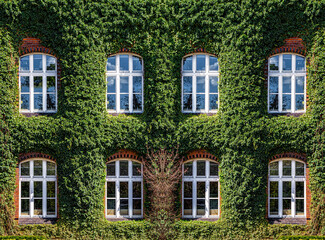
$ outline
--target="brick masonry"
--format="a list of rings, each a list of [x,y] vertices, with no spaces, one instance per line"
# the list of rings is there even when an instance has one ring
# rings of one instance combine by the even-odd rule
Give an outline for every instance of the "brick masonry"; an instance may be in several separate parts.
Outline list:
[[[137,153],[133,152],[135,151],[128,150],[122,149],[124,150],[120,150],[111,156],[107,159],[107,162],[119,159],[131,159],[139,161],[140,159]]]

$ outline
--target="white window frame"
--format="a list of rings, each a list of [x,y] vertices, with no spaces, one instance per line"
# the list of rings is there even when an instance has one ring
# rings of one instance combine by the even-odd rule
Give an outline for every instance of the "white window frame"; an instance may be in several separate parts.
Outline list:
[[[219,218],[220,214],[220,194],[219,167],[219,163],[216,162],[209,159],[194,159],[184,162],[182,169],[183,174],[182,175],[182,218]],[[197,182],[205,182],[205,215],[197,215]],[[218,215],[209,215],[210,207],[210,199],[218,199]],[[192,182],[192,198],[184,198],[184,182]],[[210,182],[218,182],[218,198],[210,198]],[[184,215],[184,199],[192,199],[192,215]],[[205,176],[197,176],[197,161],[205,161],[206,167],[205,172]],[[218,164],[218,176],[210,176],[210,162]],[[191,162],[192,162],[192,176],[188,176],[184,175],[184,170],[185,164]]]
[[[284,218],[288,217],[297,218],[306,218],[307,206],[306,200],[307,198],[306,169],[306,163],[302,161],[298,160],[294,158],[281,158],[270,162],[269,166],[268,175],[268,214],[269,218]],[[291,182],[291,215],[283,215],[283,209],[283,182]],[[295,187],[297,182],[304,182],[304,198],[296,198],[295,194],[296,192]],[[304,199],[304,215],[296,215],[296,206],[295,199]],[[278,199],[278,215],[270,215],[270,199]],[[291,161],[291,176],[283,176],[283,161]],[[278,182],[278,197],[270,197],[270,182]],[[270,164],[278,161],[279,165],[279,169],[278,167],[279,175],[275,176],[270,175]],[[296,165],[296,161],[304,164],[304,176],[295,176]]]
[[[109,113],[142,113],[144,109],[144,63],[142,57],[138,55],[129,53],[120,53],[112,55],[108,56],[111,57],[115,56],[116,58],[116,67],[115,71],[110,71],[106,69],[106,83],[107,81],[107,77],[116,77],[116,93],[115,91],[116,100],[115,98],[116,104],[116,110],[111,109],[107,109],[107,95],[110,93],[107,93],[107,85],[106,88],[106,95],[105,100],[106,108]],[[133,76],[137,76],[142,78],[142,110],[140,111],[134,111],[133,108]],[[120,77],[128,77],[129,81],[129,108],[128,112],[127,110],[120,109],[120,95],[121,97],[120,88]],[[123,55],[128,55],[129,57],[129,70],[127,71],[120,71],[120,56]],[[133,71],[133,56],[140,58],[140,59],[142,63],[142,69]]]
[[[25,160],[19,163],[19,218],[31,218],[35,217],[50,218],[57,218],[57,192],[58,188],[57,183],[57,166],[55,162],[47,159],[37,158],[30,158],[32,159]],[[42,182],[42,194],[43,192],[42,201],[42,215],[34,215],[34,182]],[[29,208],[30,215],[21,215],[21,199],[30,199]],[[30,191],[29,198],[21,198],[21,189],[22,185],[21,182],[29,182],[29,188],[30,186],[29,193]],[[55,182],[55,198],[47,198],[47,182]],[[55,215],[47,215],[47,199],[55,199]],[[34,161],[42,161],[42,176],[34,176]],[[29,165],[30,175],[28,176],[21,176],[21,164],[29,161]],[[51,162],[55,164],[55,176],[47,176],[47,162]]]
[[[32,53],[20,56],[19,61],[20,65],[20,59],[23,57],[29,56],[29,70],[21,70],[19,65],[19,108],[20,112],[25,113],[56,113],[58,108],[57,85],[57,59],[55,56],[38,52]],[[43,81],[42,80],[43,110],[34,109],[34,77],[38,77],[41,76]],[[55,92],[48,92],[51,94],[55,94],[55,110],[47,110],[47,76],[55,76]],[[29,110],[21,109],[21,94],[29,94],[30,100],[29,106],[30,108]],[[28,76],[29,78],[29,92],[23,93],[21,91],[21,77]],[[38,70],[34,71],[34,55],[42,55],[42,70]],[[49,56],[55,58],[55,70],[46,70],[46,56]]]
[[[143,193],[143,167],[142,163],[133,159],[126,159],[122,158],[124,159],[119,159],[112,161],[107,162],[106,164],[113,162],[115,162],[115,176],[106,176],[105,187],[105,214],[106,218],[110,219],[119,218],[130,218],[134,219],[139,218],[143,218],[143,209],[144,203],[143,198],[144,200]],[[119,192],[120,186],[120,182],[128,182],[128,215],[121,215],[120,212],[120,190]],[[133,212],[133,185],[134,182],[141,182],[141,215],[134,215]],[[107,199],[116,199],[115,210],[116,215],[107,215]],[[115,198],[107,197],[107,182],[115,182],[115,194],[116,194]],[[120,176],[120,161],[128,161],[128,176]],[[135,162],[141,164],[141,176],[133,176],[133,172],[132,163]],[[140,199],[139,197],[135,199]]]
[[[220,80],[219,75],[220,67],[219,65],[218,71],[210,71],[209,58],[210,56],[218,58],[217,57],[217,56],[211,54],[203,53],[194,53],[196,54],[192,54],[184,56],[182,60],[182,83],[181,81],[182,87],[181,85],[182,92],[181,96],[182,108],[182,112],[185,113],[216,113],[220,107],[220,96],[219,92]],[[218,77],[218,93],[211,93],[217,95],[218,95],[218,107],[217,109],[209,110],[209,97],[210,93],[209,84],[209,79],[210,75],[212,77]],[[204,77],[205,79],[205,109],[197,110],[196,109],[196,104],[197,94],[203,94],[201,93],[197,93],[196,88],[197,84],[196,83],[196,78],[199,77]],[[187,110],[184,110],[184,104],[183,99],[185,94],[184,93],[184,88],[183,81],[184,77],[192,77],[192,109],[191,111]],[[197,55],[205,55],[205,71],[196,70],[196,63]],[[191,71],[183,69],[184,64],[184,60],[189,57],[192,57],[192,69]]]
[[[286,53],[276,54],[269,57],[268,62],[268,113],[302,113],[306,112],[306,92],[307,83],[306,85],[307,80],[306,67],[306,58],[305,56],[289,52]],[[295,77],[304,77],[305,81],[304,82],[304,110],[295,110],[296,105],[295,96],[297,95],[296,90]],[[270,95],[276,95],[270,93],[270,77],[278,77],[278,111],[270,110]],[[283,70],[283,55],[292,55],[292,71]],[[291,94],[283,94],[283,77],[291,77]],[[283,104],[283,95],[291,95],[291,110],[282,110]],[[279,56],[279,71],[274,70],[270,70],[270,59],[275,56]],[[296,70],[296,56],[303,57],[305,60],[305,70]],[[300,92],[298,95],[302,95]]]

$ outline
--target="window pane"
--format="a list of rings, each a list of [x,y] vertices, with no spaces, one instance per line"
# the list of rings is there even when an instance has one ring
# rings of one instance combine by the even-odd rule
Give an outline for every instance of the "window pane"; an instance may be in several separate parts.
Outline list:
[[[136,162],[132,162],[133,176],[141,176],[141,164]]]
[[[292,55],[290,55],[284,54],[283,57],[283,70],[290,71],[292,70]]]
[[[291,161],[285,160],[287,161],[283,161],[283,176],[291,176]]]
[[[196,88],[197,93],[205,93],[205,77],[198,77],[196,78],[197,84],[197,90]]]
[[[108,199],[107,202],[107,215],[116,215],[115,210],[116,208],[115,203],[115,199]]]
[[[29,198],[30,196],[30,182],[21,182],[21,197],[24,198]]]
[[[47,110],[55,110],[56,108],[56,98],[55,94],[47,94]]]
[[[34,197],[43,197],[43,182],[34,182]]]
[[[50,198],[55,198],[55,182],[53,181],[47,181],[47,197]]]
[[[42,161],[38,160],[36,161],[34,161],[34,176],[41,176],[43,175],[42,170],[43,169],[42,165]]]
[[[141,195],[141,182],[133,182],[133,198],[139,198],[143,197]]]
[[[120,92],[123,93],[129,93],[129,77],[120,77]]]
[[[218,198],[218,182],[210,182],[210,198]]]
[[[107,164],[107,176],[113,176],[117,175],[115,173],[115,162],[111,162]]]
[[[120,70],[123,71],[129,71],[129,55],[120,55]]]
[[[205,167],[206,163],[205,161],[197,161],[197,176],[205,176],[205,171],[206,165]]]
[[[278,199],[270,199],[270,215],[278,215]]]
[[[278,77],[270,77],[269,80],[269,92],[272,93],[278,93]]]
[[[142,62],[140,58],[135,56],[133,56],[133,70],[140,71],[142,70]]]
[[[33,59],[34,61],[33,60],[34,67],[34,71],[37,71],[42,70],[42,55],[35,54],[34,56],[33,54]]]
[[[283,77],[283,93],[291,93],[291,77]]]
[[[184,199],[184,215],[192,215],[192,199]]]
[[[29,110],[30,108],[30,98],[29,94],[21,94],[21,109],[24,110]]]
[[[304,215],[304,199],[296,199],[296,215]]]
[[[304,176],[304,163],[302,163],[297,161],[295,162],[296,166],[296,170],[295,175],[298,176]]]
[[[213,56],[209,56],[209,70],[212,71],[218,71],[218,60],[217,58]]]
[[[116,110],[116,95],[107,94],[107,109],[114,110]]]
[[[29,92],[30,90],[30,83],[29,76],[22,76],[20,77],[21,83],[21,92]]]
[[[47,162],[47,176],[54,176],[56,175],[55,170],[55,163],[47,161],[46,164]]]
[[[107,182],[107,198],[115,198],[116,196],[116,189],[115,182]]]
[[[291,110],[291,95],[283,95],[283,97],[282,110],[285,111]]]
[[[305,77],[303,76],[297,76],[295,77],[296,83],[296,93],[304,93]]]
[[[208,162],[210,163],[210,176],[218,176],[218,164],[214,162],[210,162],[212,161]]]
[[[123,198],[128,198],[128,182],[120,182],[120,197]]]
[[[305,59],[304,57],[296,56],[296,70],[303,71],[305,70]]]
[[[197,94],[197,99],[196,103],[197,101],[196,106],[196,110],[200,110],[205,109],[205,95],[203,94]]]
[[[283,199],[283,215],[291,215],[291,199]]]
[[[193,186],[192,182],[184,182],[184,198],[192,198],[193,189],[192,188],[192,184]]]
[[[192,93],[192,77],[188,76],[184,77],[183,78],[183,93]]]
[[[183,95],[183,110],[186,111],[192,111],[192,94],[187,94]]]
[[[127,94],[121,94],[120,97],[120,108],[121,110],[125,110],[128,111],[129,109],[129,95]]]
[[[279,70],[279,56],[273,56],[275,57],[271,57],[270,60],[269,65],[270,63],[270,70],[277,71]]]
[[[205,182],[197,182],[197,198],[205,198]]]
[[[198,199],[197,202],[197,215],[205,215],[205,200],[203,199]]]
[[[278,111],[278,105],[279,103],[278,98],[278,94],[274,95],[270,95],[269,98],[269,107],[270,111]]]
[[[269,167],[270,171],[270,175],[273,176],[278,176],[279,174],[279,162],[273,162],[271,163],[270,163]]]
[[[270,197],[278,197],[278,187],[279,183],[275,181],[271,181],[270,184]]]
[[[28,199],[21,199],[21,215],[30,215],[30,200]]]
[[[30,162],[23,162],[25,163],[21,163],[21,176],[29,176],[30,174]]]
[[[196,70],[199,71],[205,71],[205,55],[197,55],[196,59],[197,63],[197,65],[196,63],[197,67]]]
[[[209,110],[214,110],[218,109],[218,94],[210,94],[209,97]]]
[[[121,161],[119,162],[120,164],[120,176],[128,176],[128,161]]]
[[[31,70],[29,68],[29,56],[24,56],[26,57],[21,57],[20,60],[20,70],[23,71],[27,71]]]
[[[55,70],[56,66],[56,60],[55,58],[50,56],[46,56],[46,70]]]
[[[55,76],[47,76],[47,92],[55,92]]]
[[[107,93],[116,93],[116,77],[114,76],[111,76],[107,77]]]
[[[133,111],[142,111],[142,95],[140,94],[133,94]]]
[[[122,215],[126,215],[130,214],[128,212],[128,200],[126,199],[121,199],[120,202],[120,214]]]
[[[283,182],[283,197],[289,197],[290,199],[291,195],[291,182]]]
[[[218,199],[210,199],[210,210],[209,214],[212,215],[218,215]]]
[[[34,94],[34,109],[41,110],[43,109],[43,95],[41,94]]]
[[[133,199],[133,215],[141,215],[142,204],[140,203],[142,202],[141,199]]]
[[[133,93],[142,93],[142,77],[140,76],[133,76]]]
[[[304,198],[304,182],[296,182],[296,190],[295,188],[296,193],[296,197],[299,198]]]
[[[192,71],[192,56],[188,57],[183,60],[183,71]]]
[[[210,76],[209,79],[209,92],[212,93],[218,93],[218,77],[216,76]]]
[[[184,166],[184,176],[192,176],[193,172],[193,162],[187,162],[189,163],[185,163]]]
[[[55,215],[55,199],[47,199],[47,215]]]
[[[296,103],[295,110],[304,110],[304,95],[296,95],[295,98]]]
[[[112,56],[108,58],[107,61],[107,71],[116,71],[116,56]]]

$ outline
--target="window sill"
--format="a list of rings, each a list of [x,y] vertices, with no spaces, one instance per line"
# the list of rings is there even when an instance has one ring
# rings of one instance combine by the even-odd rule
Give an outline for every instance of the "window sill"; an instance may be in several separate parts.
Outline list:
[[[34,217],[20,217],[18,220],[18,225],[22,225],[35,224],[55,224],[57,222],[57,218],[50,218]]]
[[[21,115],[22,113],[22,115],[27,117],[42,116],[52,116],[56,114],[58,112],[33,112],[35,113],[27,112],[20,112]]]
[[[198,221],[207,221],[211,222],[218,221],[219,219],[219,217],[213,217],[207,218],[207,217],[191,218],[190,217],[184,218],[183,216],[182,220],[193,221],[193,220]]]
[[[307,223],[307,218],[305,217],[286,217],[284,218],[269,218],[267,219],[270,225],[271,224],[291,224],[302,225],[306,225]]]
[[[298,113],[286,112],[281,113],[279,112],[269,112],[267,113],[273,116],[288,116],[299,117],[306,113],[307,112],[296,112]]]
[[[130,220],[134,221],[139,220],[143,220],[143,218],[132,218],[118,217],[120,218],[112,217],[106,217],[106,220],[111,222],[124,221],[132,221]]]

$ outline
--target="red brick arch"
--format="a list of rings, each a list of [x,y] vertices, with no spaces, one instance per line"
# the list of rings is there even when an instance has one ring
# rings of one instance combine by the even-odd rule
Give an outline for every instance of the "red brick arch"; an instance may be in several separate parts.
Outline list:
[[[56,162],[56,159],[51,156],[50,155],[38,152],[29,152],[31,153],[26,153],[20,154],[18,159],[19,163],[24,160],[30,159],[33,158],[41,158],[51,160],[55,162]]]
[[[106,162],[115,161],[113,160],[122,159],[131,159],[135,160],[140,161],[140,159],[139,155],[135,152],[131,150],[121,149],[123,150],[120,150],[114,154],[109,157],[108,158]]]
[[[287,152],[283,153],[277,154],[270,158],[272,159],[269,159],[269,163],[270,162],[277,159],[284,158],[294,158],[302,161],[306,163],[307,165],[307,161],[306,154],[293,152]],[[308,165],[307,166],[308,168]]]
[[[195,159],[202,158],[211,160],[216,161],[218,162],[218,158],[207,151],[205,150],[195,150],[190,152],[189,152],[186,157],[186,160],[190,160]]]

